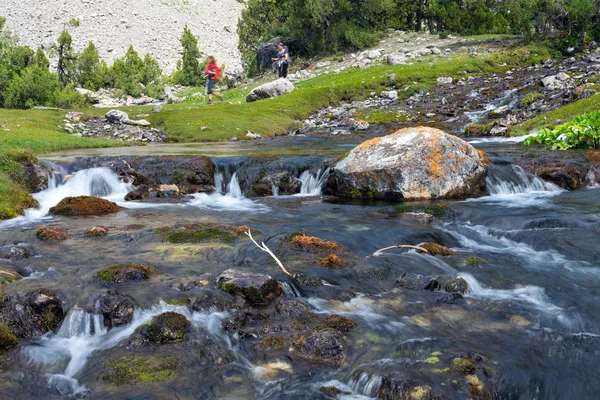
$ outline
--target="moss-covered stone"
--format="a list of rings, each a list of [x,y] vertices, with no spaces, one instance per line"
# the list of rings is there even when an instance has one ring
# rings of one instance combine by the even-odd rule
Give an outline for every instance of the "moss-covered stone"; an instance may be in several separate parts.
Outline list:
[[[141,384],[145,385],[168,380],[174,377],[178,367],[175,357],[171,356],[142,357],[132,356],[107,361],[104,365],[106,368],[101,380],[117,385],[136,385]]]
[[[153,276],[162,274],[162,272],[152,267],[140,264],[131,263],[129,264],[123,264],[111,266],[101,270],[97,271],[97,277],[102,281],[118,283],[130,281],[137,281],[146,280]]]
[[[432,243],[425,243],[419,246],[420,247],[421,247],[427,251],[429,255],[435,256],[439,255],[443,256],[447,256],[455,254],[456,253],[447,247],[438,244]]]
[[[470,292],[470,289],[467,281],[461,277],[457,277],[444,283],[443,287],[446,292],[451,293],[455,293],[466,294]]]
[[[162,343],[178,341],[184,339],[191,325],[185,316],[174,312],[166,312],[155,317],[149,322],[138,327],[132,336],[132,342],[153,343]]]
[[[304,251],[315,253],[319,253],[333,251],[341,249],[341,245],[335,242],[330,241],[318,238],[318,237],[307,235],[301,232],[295,232],[288,236],[287,240],[293,247],[298,249]]]
[[[54,207],[50,208],[49,213],[55,215],[71,216],[84,215],[94,215],[118,212],[121,208],[115,203],[104,199],[91,196],[79,196],[77,197],[67,197],[63,199]]]
[[[465,135],[471,137],[488,136],[490,132],[493,127],[493,123],[489,124],[474,124],[468,125],[465,129]]]
[[[347,262],[335,254],[332,253],[325,257],[321,258],[318,260],[318,264],[323,267],[330,269],[340,270],[345,268],[347,264]]]
[[[12,333],[4,323],[0,322],[0,349],[12,346],[17,344],[17,340],[16,336]]]
[[[254,346],[258,349],[262,351],[280,351],[286,349],[287,345],[287,339],[283,336],[268,336],[262,339]]]
[[[219,289],[227,293],[241,296],[249,303],[255,305],[260,305],[268,303],[281,295],[282,291],[277,281],[268,275],[254,273],[233,269],[229,269],[220,274],[216,279],[215,283]]]
[[[319,388],[319,392],[323,393],[326,397],[336,398],[340,395],[349,395],[353,394],[351,392],[343,391],[340,389],[334,386],[322,386]]]
[[[69,232],[67,228],[54,228],[43,226],[36,231],[36,237],[41,240],[46,241],[56,242],[60,242],[68,239],[70,236]]]
[[[228,226],[211,223],[197,223],[193,224],[188,224],[181,226],[159,228],[155,232],[163,241],[171,243],[205,243],[214,242],[231,243],[250,229],[245,226]]]
[[[457,372],[462,375],[466,376],[473,373],[475,371],[476,367],[475,363],[471,359],[467,358],[454,358],[452,364],[452,368]]]
[[[468,265],[474,265],[483,263],[487,262],[483,258],[475,256],[469,256],[466,261]]]
[[[334,329],[344,334],[348,334],[356,325],[352,320],[346,317],[339,315],[335,314],[326,317],[320,324],[326,327]]]

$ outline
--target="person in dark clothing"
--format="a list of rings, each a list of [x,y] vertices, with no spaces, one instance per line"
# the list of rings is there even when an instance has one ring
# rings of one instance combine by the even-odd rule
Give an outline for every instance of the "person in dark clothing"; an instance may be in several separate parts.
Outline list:
[[[206,70],[207,78],[207,84],[208,104],[212,104],[212,97],[213,93],[223,102],[223,97],[220,93],[216,92],[214,87],[221,77],[221,71],[217,65],[215,57],[211,56],[208,59],[208,64]]]
[[[277,57],[271,60],[277,61],[278,69],[280,78],[287,78],[289,63],[289,51],[287,47],[282,43],[278,43],[278,52]]]

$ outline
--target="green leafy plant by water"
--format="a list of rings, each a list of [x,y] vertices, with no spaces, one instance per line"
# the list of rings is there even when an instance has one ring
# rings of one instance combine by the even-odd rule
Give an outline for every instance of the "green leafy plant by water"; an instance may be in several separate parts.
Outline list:
[[[555,150],[582,149],[600,149],[600,111],[587,113],[576,117],[571,121],[551,129],[544,129],[534,136],[530,137],[525,140],[525,145],[539,144],[543,144],[548,146]]]

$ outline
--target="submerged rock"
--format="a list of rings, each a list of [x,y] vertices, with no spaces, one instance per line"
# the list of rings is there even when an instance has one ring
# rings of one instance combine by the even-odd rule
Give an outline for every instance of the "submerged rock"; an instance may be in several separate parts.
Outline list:
[[[24,296],[14,295],[5,298],[0,305],[0,322],[4,323],[15,336],[22,338],[28,338],[42,335],[47,332],[57,330],[64,318],[64,314],[60,300],[55,293],[47,289],[42,288],[28,293]]]
[[[403,129],[391,135],[367,141],[356,147],[342,160],[335,167],[326,184],[325,194],[354,198],[366,198],[385,199],[399,201],[404,200],[462,198],[479,196],[485,194],[485,180],[487,173],[487,158],[483,153],[461,139],[433,128],[418,127]]]
[[[438,291],[443,290],[449,293],[456,293],[465,294],[470,292],[469,286],[466,280],[459,276],[452,275],[432,276],[428,276],[410,273],[404,273],[396,280],[396,284],[401,287],[406,289],[413,290]]]
[[[162,356],[133,356],[110,360],[106,361],[104,365],[104,372],[102,376],[103,381],[117,385],[135,385],[140,384],[147,385],[153,382],[159,382],[174,378],[178,367],[178,364],[175,357],[171,355],[164,355]]]
[[[251,304],[259,305],[268,303],[281,295],[282,291],[277,281],[268,275],[254,273],[233,269],[228,269],[222,273],[217,277],[215,282],[220,289],[227,293],[240,295]]]
[[[338,330],[328,328],[311,332],[307,336],[303,336],[295,343],[294,348],[295,352],[301,357],[320,362],[339,365],[344,358],[345,354],[345,344],[342,338],[342,334]]]
[[[115,327],[127,324],[132,321],[134,310],[134,305],[129,299],[113,289],[108,289],[97,293],[92,298],[92,309],[96,312],[100,312],[104,318],[104,326],[108,328]]]
[[[284,95],[290,93],[294,90],[294,86],[292,82],[284,78],[280,78],[276,80],[262,85],[255,88],[247,95],[246,100],[248,103],[260,100],[279,96]]]
[[[95,237],[107,236],[109,231],[109,227],[105,226],[100,226],[96,227],[88,228],[85,232],[86,236]]]
[[[33,246],[27,243],[16,243],[18,244],[8,245],[0,247],[0,259],[16,260],[20,260],[28,258],[36,255],[35,248],[34,250]]]
[[[400,373],[396,374],[391,374],[383,377],[381,383],[377,396],[377,400],[397,400],[401,399],[414,400],[434,400],[439,398],[434,392],[432,388],[428,386],[420,386],[414,381],[406,378]]]
[[[56,242],[60,242],[68,239],[70,236],[68,229],[64,228],[53,228],[44,226],[39,228],[36,232],[36,237],[41,240],[46,241]]]
[[[101,198],[89,196],[79,196],[77,197],[67,197],[63,199],[54,207],[50,208],[49,213],[53,215],[73,216],[84,215],[94,215],[118,212],[121,208],[115,203]]]
[[[103,281],[110,282],[119,283],[131,281],[139,281],[148,279],[152,276],[162,274],[160,271],[152,267],[140,264],[131,263],[129,264],[122,264],[108,267],[97,272],[98,278]]]
[[[253,192],[258,196],[270,196],[274,195],[273,191],[273,187],[276,187],[279,195],[292,195],[300,193],[302,184],[300,180],[292,175],[289,171],[284,171],[282,172],[275,172],[263,175],[259,180],[254,183]]]
[[[183,340],[192,324],[181,314],[173,312],[166,312],[154,317],[149,323],[144,324],[137,328],[130,339],[131,343],[163,343]]]

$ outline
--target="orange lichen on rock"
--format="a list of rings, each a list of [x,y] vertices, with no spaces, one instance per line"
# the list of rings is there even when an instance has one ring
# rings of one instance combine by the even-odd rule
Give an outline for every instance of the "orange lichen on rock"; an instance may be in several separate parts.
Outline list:
[[[323,267],[331,269],[342,269],[346,266],[347,262],[342,259],[335,254],[332,253],[325,257],[321,258],[318,260],[318,264]]]
[[[310,236],[303,233],[294,233],[288,237],[288,241],[295,247],[308,252],[318,253],[328,251],[333,251],[341,248],[341,245],[335,242],[330,241],[318,238],[314,236]]]
[[[357,146],[357,149],[366,149],[369,147],[378,143],[382,140],[382,137],[378,137],[371,139],[364,142]]]

